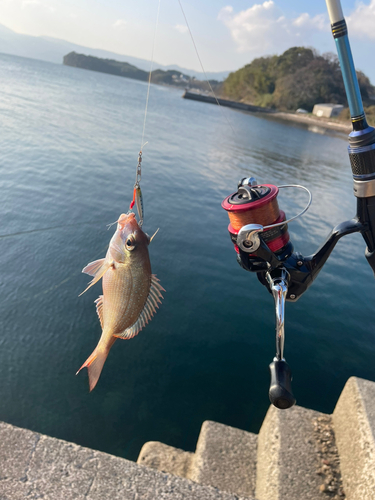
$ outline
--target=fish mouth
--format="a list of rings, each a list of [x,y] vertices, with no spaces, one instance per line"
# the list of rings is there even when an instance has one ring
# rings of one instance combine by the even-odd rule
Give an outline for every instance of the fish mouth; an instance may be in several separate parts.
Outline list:
[[[118,222],[119,227],[122,229],[126,226],[125,225],[134,220],[135,222],[135,215],[132,211],[131,213],[125,214],[121,214],[117,222]]]

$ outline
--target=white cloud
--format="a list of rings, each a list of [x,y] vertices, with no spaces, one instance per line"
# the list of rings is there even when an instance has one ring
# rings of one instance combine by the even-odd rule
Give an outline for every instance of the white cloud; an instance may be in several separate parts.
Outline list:
[[[127,23],[128,22],[122,19],[118,19],[114,24],[113,22],[113,26],[114,28],[118,28],[120,29],[124,28]]]
[[[24,9],[32,8],[36,8],[49,11],[50,12],[55,12],[56,10],[55,8],[51,6],[46,3],[39,0],[22,0],[21,8]]]
[[[178,31],[183,34],[187,33],[188,31],[188,27],[185,25],[180,25],[178,24],[174,26],[174,29]]]
[[[246,10],[235,13],[232,6],[226,6],[218,13],[218,19],[224,23],[229,29],[232,37],[236,44],[238,52],[266,53],[275,52],[279,52],[294,45],[306,44],[311,34],[317,31],[329,30],[329,24],[324,15],[318,15],[312,18],[308,13],[304,13],[293,19],[289,19],[284,16],[282,11],[273,0],[268,0],[260,4],[256,4]]]
[[[349,30],[349,36],[353,35],[362,38],[366,38],[375,39],[375,0],[371,0],[369,4],[367,5],[360,1],[351,15],[347,17],[347,22]]]
[[[292,21],[292,26],[300,27],[311,31],[309,32],[318,30],[321,31],[329,31],[329,23],[327,18],[325,14],[321,14],[311,17],[308,13],[304,13]]]
[[[41,5],[41,2],[38,0],[23,0],[22,3],[22,8],[29,7],[27,6],[32,6]]]

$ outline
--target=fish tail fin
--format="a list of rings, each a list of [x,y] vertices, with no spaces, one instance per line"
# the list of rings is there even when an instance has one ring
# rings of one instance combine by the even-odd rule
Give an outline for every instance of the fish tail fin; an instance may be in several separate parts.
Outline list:
[[[76,375],[85,367],[88,369],[89,385],[90,392],[94,389],[98,381],[103,367],[108,355],[109,351],[113,344],[115,339],[110,344],[110,345],[105,347],[99,344],[98,345],[93,352],[77,372]]]

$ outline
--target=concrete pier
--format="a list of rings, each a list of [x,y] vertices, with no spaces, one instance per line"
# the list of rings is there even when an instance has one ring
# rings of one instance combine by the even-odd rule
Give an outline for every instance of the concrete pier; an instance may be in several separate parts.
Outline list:
[[[297,406],[287,410],[278,410],[271,405],[258,435],[215,422],[203,422],[195,453],[187,452],[155,441],[144,444],[137,463],[0,422],[0,500],[46,499],[51,500],[297,500],[375,500],[375,382],[352,377],[348,381],[331,416]]]
[[[218,102],[221,106],[228,107],[238,109],[245,111],[264,113],[274,113],[275,111],[269,108],[262,107],[230,100],[219,98],[216,99],[215,97],[204,94],[199,93],[186,90],[182,97],[186,99],[189,99],[207,103],[216,104],[217,106]]]

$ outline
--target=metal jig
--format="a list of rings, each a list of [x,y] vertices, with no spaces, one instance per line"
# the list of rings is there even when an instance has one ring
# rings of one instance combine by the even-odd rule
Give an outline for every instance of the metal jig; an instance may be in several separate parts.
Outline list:
[[[138,157],[138,162],[136,170],[136,178],[133,191],[133,198],[130,204],[130,209],[134,208],[134,204],[136,204],[139,220],[138,225],[141,227],[143,223],[144,212],[142,192],[140,187],[141,175],[142,151],[140,151]]]

